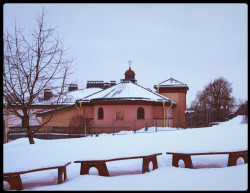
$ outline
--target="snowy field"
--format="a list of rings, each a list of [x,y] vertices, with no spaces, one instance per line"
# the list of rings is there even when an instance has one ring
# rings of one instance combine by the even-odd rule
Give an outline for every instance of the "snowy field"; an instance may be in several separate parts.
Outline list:
[[[140,133],[125,135],[105,135],[97,137],[92,137],[69,139],[45,140],[35,139],[35,145],[30,145],[27,138],[22,138],[15,140],[3,145],[3,166],[4,172],[9,172],[19,170],[25,170],[43,167],[63,164],[70,161],[72,162],[67,168],[67,175],[68,179],[62,184],[57,185],[57,169],[29,173],[21,175],[24,190],[248,190],[248,164],[244,164],[243,158],[238,159],[237,166],[227,167],[228,155],[214,155],[192,156],[194,169],[183,168],[182,162],[179,168],[172,167],[172,155],[166,155],[166,152],[207,152],[248,150],[248,124],[241,124],[243,117],[239,116],[229,121],[212,127],[152,133]],[[135,156],[152,154],[155,153],[163,153],[157,157],[158,165],[158,169],[152,171],[152,163],[150,163],[150,172],[142,174],[142,159],[123,160],[119,161],[107,162],[110,177],[99,176],[98,171],[94,168],[90,168],[90,175],[80,175],[80,163],[74,163],[75,160],[107,159],[111,158]],[[4,188],[8,190],[9,186],[7,182],[4,182]]]

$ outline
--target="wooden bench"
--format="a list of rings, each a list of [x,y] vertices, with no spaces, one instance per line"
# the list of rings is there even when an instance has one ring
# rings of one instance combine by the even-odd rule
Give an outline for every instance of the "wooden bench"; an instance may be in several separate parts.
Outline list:
[[[21,190],[23,189],[22,182],[20,176],[20,174],[22,174],[39,171],[53,169],[58,169],[58,184],[60,184],[67,179],[66,166],[67,166],[72,163],[70,162],[69,162],[64,165],[50,167],[34,169],[32,170],[21,171],[5,173],[4,174],[3,173],[4,177],[3,181],[7,181],[10,185],[10,189],[13,190]],[[64,181],[63,178],[63,174],[64,176]]]
[[[80,171],[80,175],[82,175],[89,174],[89,170],[91,167],[95,167],[98,171],[100,176],[109,176],[109,173],[106,164],[106,162],[115,161],[120,160],[133,159],[143,158],[142,171],[142,173],[149,172],[149,164],[152,160],[153,166],[153,170],[158,168],[157,160],[156,156],[161,155],[163,154],[161,153],[156,153],[158,154],[154,154],[143,156],[127,157],[110,159],[102,160],[90,160],[74,161],[74,163],[81,163]]]
[[[191,156],[199,155],[203,155],[224,154],[229,154],[228,162],[228,166],[235,166],[238,158],[241,157],[243,158],[245,163],[248,163],[248,150],[246,150],[244,151],[226,152],[217,152],[199,153],[184,153],[170,152],[166,152],[166,154],[172,154],[173,156],[172,162],[172,166],[178,167],[178,164],[179,160],[183,160],[185,164],[185,168],[193,168],[192,159],[191,161]]]

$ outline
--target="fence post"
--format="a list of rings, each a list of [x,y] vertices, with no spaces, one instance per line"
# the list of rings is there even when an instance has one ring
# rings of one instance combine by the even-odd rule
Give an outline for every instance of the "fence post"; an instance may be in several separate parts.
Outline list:
[[[136,134],[136,119],[134,119],[134,134]]]
[[[157,133],[157,119],[155,119],[155,130]]]
[[[114,136],[114,121],[116,120],[113,120],[112,127],[112,132]]]
[[[50,137],[50,133],[48,128],[44,128],[44,129],[46,132],[48,136],[48,139],[50,139],[51,135]]]
[[[92,125],[89,126],[89,130],[90,132],[92,138],[93,136],[93,132]]]
[[[85,135],[84,135],[86,138],[86,128],[87,130],[86,126],[86,122],[85,120],[84,125]]]
[[[145,127],[145,131],[148,131],[148,127],[146,122]]]
[[[68,138],[71,138],[71,134],[72,128],[69,127],[68,132]],[[66,128],[64,128],[64,132],[66,135],[67,131]]]
[[[177,131],[179,127],[179,113],[177,113]]]

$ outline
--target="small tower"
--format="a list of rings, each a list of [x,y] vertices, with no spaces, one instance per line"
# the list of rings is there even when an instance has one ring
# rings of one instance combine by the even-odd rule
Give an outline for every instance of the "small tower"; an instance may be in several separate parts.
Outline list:
[[[131,67],[132,61],[129,60],[128,62],[129,64],[129,71],[128,69],[125,73],[125,79],[121,79],[122,82],[130,81],[136,84],[137,82],[137,80],[135,78],[135,73],[132,69],[131,71]]]
[[[162,82],[157,85],[154,85],[154,87],[157,91],[158,93],[163,95],[171,99],[176,102],[177,105],[176,106],[173,110],[173,116],[175,120],[173,124],[175,124],[172,126],[177,127],[186,128],[185,114],[186,106],[186,98],[187,90],[189,90],[188,86],[185,84],[179,81],[174,79],[171,76],[171,78],[166,80]]]

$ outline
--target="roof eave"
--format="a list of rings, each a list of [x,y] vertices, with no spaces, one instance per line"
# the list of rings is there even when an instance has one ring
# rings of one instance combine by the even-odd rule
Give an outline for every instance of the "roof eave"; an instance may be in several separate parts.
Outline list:
[[[173,85],[154,85],[154,87],[155,89],[160,88],[175,88],[179,89],[184,88],[188,90],[189,90],[189,87],[185,85],[179,85],[181,86]]]
[[[76,104],[71,104],[73,105],[69,105],[61,107],[47,111],[39,113],[36,114],[37,117],[41,117],[47,114],[50,114],[56,111],[62,110],[73,106]]]

